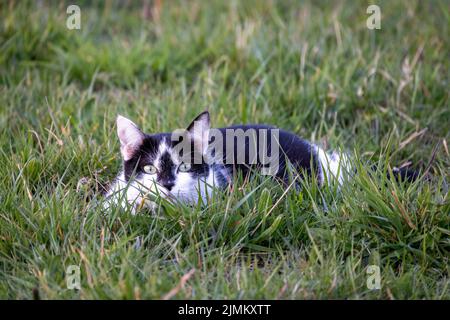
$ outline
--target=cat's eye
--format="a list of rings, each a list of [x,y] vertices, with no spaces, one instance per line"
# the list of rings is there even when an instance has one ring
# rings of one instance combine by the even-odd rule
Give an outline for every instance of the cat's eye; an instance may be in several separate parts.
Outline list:
[[[182,172],[187,172],[191,169],[191,165],[188,163],[184,163],[184,162],[180,164],[178,168],[179,171]]]
[[[155,166],[151,165],[145,165],[143,168],[144,172],[148,174],[156,174],[157,172],[157,170]]]

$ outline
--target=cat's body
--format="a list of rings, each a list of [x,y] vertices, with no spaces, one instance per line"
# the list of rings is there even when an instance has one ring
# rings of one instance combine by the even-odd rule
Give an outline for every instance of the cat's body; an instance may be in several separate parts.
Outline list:
[[[337,153],[327,154],[322,149],[290,132],[266,125],[241,125],[215,129],[210,129],[208,112],[204,112],[193,121],[186,131],[183,139],[174,139],[174,133],[144,134],[134,123],[120,115],[117,120],[118,133],[121,144],[121,151],[124,162],[123,169],[107,193],[107,205],[114,203],[124,206],[131,205],[134,209],[138,207],[153,207],[155,203],[150,200],[151,196],[159,196],[187,203],[196,203],[200,200],[205,203],[215,188],[222,188],[232,183],[237,172],[245,176],[254,171],[262,170],[263,174],[269,174],[283,181],[287,181],[288,174],[292,172],[301,176],[315,174],[320,185],[336,178],[341,183],[344,172],[349,172],[349,164],[346,157]],[[180,151],[181,140],[186,142],[191,149]]]

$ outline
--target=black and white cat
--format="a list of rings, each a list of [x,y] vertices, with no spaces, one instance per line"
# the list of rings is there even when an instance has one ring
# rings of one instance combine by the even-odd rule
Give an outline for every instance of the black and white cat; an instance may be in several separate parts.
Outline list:
[[[154,208],[155,204],[151,199],[156,196],[191,204],[201,201],[205,204],[215,188],[222,188],[232,183],[236,173],[240,172],[245,176],[251,172],[260,170],[262,174],[269,174],[286,182],[291,168],[300,176],[316,174],[318,182],[322,185],[335,179],[341,184],[345,176],[351,173],[350,162],[345,154],[337,152],[330,153],[290,132],[266,125],[241,125],[215,129],[210,128],[210,114],[206,111],[196,117],[186,130],[167,133],[145,134],[130,120],[122,116],[117,117],[117,129],[123,161],[123,169],[107,192],[106,206],[108,207],[113,203],[125,207],[131,205],[133,213],[141,207]]]

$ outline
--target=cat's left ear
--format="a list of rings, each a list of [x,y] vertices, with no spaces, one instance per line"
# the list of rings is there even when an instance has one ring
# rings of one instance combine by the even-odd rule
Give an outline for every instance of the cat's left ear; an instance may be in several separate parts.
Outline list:
[[[187,131],[189,132],[194,143],[194,147],[202,152],[202,154],[205,154],[208,147],[209,140],[210,120],[210,116],[208,111],[204,111],[194,119],[190,125],[188,126]]]

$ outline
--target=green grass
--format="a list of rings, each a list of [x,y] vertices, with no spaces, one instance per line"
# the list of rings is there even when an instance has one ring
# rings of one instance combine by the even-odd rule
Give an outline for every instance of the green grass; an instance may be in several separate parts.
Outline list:
[[[449,140],[449,1],[378,1],[382,14],[381,30],[368,30],[366,24],[368,2],[359,2],[291,1],[164,1],[160,15],[143,15],[143,3],[110,1],[94,5],[78,0],[82,14],[82,30],[66,30],[66,6],[57,2],[11,1],[0,4],[0,297],[5,298],[82,299],[160,299],[176,288],[174,298],[203,299],[262,298],[297,299],[336,298],[365,299],[450,299],[449,259],[450,245],[450,202],[445,180],[449,178],[450,161],[446,145]],[[319,189],[313,181],[306,181],[301,191],[284,187],[262,177],[216,194],[206,207],[165,206],[155,215],[114,211],[105,216],[98,207],[98,184],[111,180],[121,167],[114,120],[118,113],[128,116],[150,133],[185,127],[194,116],[206,108],[210,110],[214,127],[240,123],[270,123],[332,148],[342,146],[360,160],[358,174],[338,192],[335,186]],[[389,169],[410,160],[422,172],[428,168],[432,181],[420,180],[412,184],[394,183],[383,178]],[[81,266],[81,291],[67,290],[65,272],[69,265]],[[369,290],[366,285],[368,264],[381,266],[381,290]],[[368,164],[379,163],[376,175],[367,171]],[[426,128],[425,132],[412,139],[408,137]],[[178,285],[185,274],[185,286]]]

